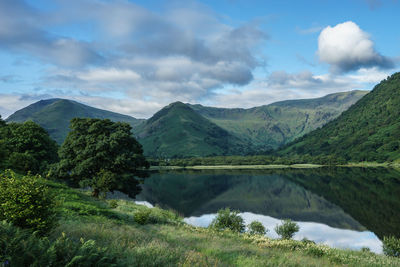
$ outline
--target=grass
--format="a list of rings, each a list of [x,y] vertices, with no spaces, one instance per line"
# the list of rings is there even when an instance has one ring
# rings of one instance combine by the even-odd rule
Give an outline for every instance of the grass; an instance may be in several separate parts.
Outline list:
[[[149,208],[137,205],[133,201],[121,200],[97,200],[92,198],[88,192],[72,189],[55,182],[48,182],[59,197],[60,218],[58,227],[51,232],[50,238],[55,239],[64,233],[69,238],[73,240],[95,240],[97,245],[107,248],[118,257],[120,266],[343,266],[400,266],[400,260],[367,252],[362,252],[334,249],[328,247],[300,241],[289,241],[275,240],[260,236],[251,236],[247,234],[236,234],[229,231],[217,232],[210,229],[196,227],[185,224],[176,213],[158,208]],[[135,219],[137,213],[149,214],[145,224],[139,224]]]

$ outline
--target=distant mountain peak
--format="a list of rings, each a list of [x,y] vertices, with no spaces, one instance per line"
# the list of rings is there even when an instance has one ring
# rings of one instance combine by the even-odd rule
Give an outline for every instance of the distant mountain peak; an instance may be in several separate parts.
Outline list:
[[[120,121],[127,122],[134,126],[142,122],[144,120],[139,120],[129,116],[92,107],[86,105],[72,100],[59,98],[52,98],[38,101],[16,112],[8,117],[6,121],[15,122],[23,122],[29,120],[36,122],[48,131],[51,137],[59,143],[63,142],[69,131],[69,124],[71,119],[76,117],[87,118],[98,118],[103,119],[107,118],[116,121]]]

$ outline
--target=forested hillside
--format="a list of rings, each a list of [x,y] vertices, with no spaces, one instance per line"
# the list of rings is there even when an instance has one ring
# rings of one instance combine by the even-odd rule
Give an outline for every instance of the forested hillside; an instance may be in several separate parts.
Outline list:
[[[400,158],[400,73],[396,73],[384,80],[379,84],[375,86],[373,90],[336,119],[330,122],[323,127],[304,136],[283,148],[279,153],[282,155],[305,154],[314,155],[332,155],[345,158],[350,161],[392,161]]]

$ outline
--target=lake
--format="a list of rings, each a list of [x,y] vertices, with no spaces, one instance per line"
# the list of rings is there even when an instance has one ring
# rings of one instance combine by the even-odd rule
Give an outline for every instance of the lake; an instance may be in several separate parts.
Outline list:
[[[299,240],[305,238],[334,247],[356,249],[367,247],[378,253],[382,253],[381,242],[382,236],[393,235],[400,237],[400,171],[382,168],[317,168],[315,169],[284,169],[262,170],[185,170],[152,172],[142,186],[142,192],[137,196],[137,200],[177,211],[187,223],[197,226],[207,227],[215,216],[219,209],[227,207],[240,211],[247,225],[254,220],[260,221],[269,231],[266,235],[274,238],[278,237],[274,230],[275,226],[280,223],[282,219],[291,219],[299,224],[300,230],[293,238]]]

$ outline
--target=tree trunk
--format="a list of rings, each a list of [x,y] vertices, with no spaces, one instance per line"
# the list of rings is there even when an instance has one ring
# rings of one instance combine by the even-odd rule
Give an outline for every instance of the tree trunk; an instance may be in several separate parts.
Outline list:
[[[96,198],[99,198],[99,193],[100,193],[98,189],[97,188],[92,191],[92,196]]]

